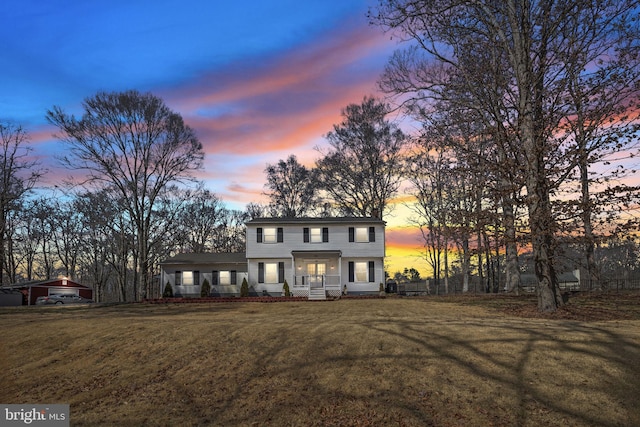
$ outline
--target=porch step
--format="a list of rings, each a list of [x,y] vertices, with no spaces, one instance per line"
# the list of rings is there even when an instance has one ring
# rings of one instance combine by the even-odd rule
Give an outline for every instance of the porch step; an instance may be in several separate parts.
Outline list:
[[[324,288],[310,288],[309,293],[309,300],[326,300],[326,294]]]

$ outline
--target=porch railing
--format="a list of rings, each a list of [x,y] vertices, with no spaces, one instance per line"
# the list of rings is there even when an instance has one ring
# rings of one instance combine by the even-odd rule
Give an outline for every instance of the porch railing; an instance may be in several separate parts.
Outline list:
[[[310,288],[324,288],[327,295],[337,297],[341,295],[341,290],[340,275],[296,275],[294,281],[293,290],[294,294],[308,295]]]

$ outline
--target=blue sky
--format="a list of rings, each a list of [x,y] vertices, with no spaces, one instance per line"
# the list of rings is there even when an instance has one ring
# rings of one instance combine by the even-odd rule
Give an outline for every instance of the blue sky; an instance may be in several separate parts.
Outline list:
[[[44,184],[53,184],[73,173],[59,168],[54,157],[64,147],[51,136],[56,132],[44,119],[47,110],[56,105],[70,113],[81,114],[81,101],[100,90],[115,91],[133,89],[158,95],[195,130],[206,151],[204,168],[197,176],[232,208],[241,209],[250,201],[263,201],[264,170],[266,165],[295,154],[302,163],[311,166],[319,154],[314,148],[325,143],[323,136],[341,119],[340,110],[351,103],[358,103],[367,95],[377,95],[376,82],[397,43],[376,27],[370,26],[366,17],[368,9],[376,4],[375,0],[166,1],[150,1],[4,0],[2,7],[3,24],[0,28],[0,43],[5,57],[0,70],[0,119],[22,124],[31,135],[31,146],[48,172]],[[419,245],[418,239],[398,228],[390,230],[388,245]],[[403,223],[400,214],[391,222]]]
[[[10,1],[4,4],[5,25],[0,27],[0,39],[5,55],[5,64],[0,69],[0,117],[22,124],[31,132],[33,144],[54,176],[55,164],[48,159],[61,147],[50,137],[54,130],[44,121],[45,111],[57,104],[68,112],[80,113],[80,102],[100,90],[113,91],[135,89],[160,96],[195,129],[205,148],[207,158],[201,178],[211,182],[214,190],[234,204],[241,204],[256,197],[243,197],[238,191],[253,193],[262,191],[264,166],[294,153],[309,164],[318,156],[313,147],[323,142],[323,137],[340,118],[340,109],[376,92],[375,82],[394,46],[390,39],[377,28],[368,25],[366,14],[373,1],[203,1],[113,1],[109,2],[47,1]]]

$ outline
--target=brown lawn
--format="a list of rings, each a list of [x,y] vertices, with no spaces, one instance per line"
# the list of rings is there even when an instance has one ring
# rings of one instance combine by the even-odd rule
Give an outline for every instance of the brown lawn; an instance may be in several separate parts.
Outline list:
[[[640,295],[636,293],[574,297],[569,308],[551,316],[538,316],[532,298],[496,297],[447,297],[359,299],[320,302],[161,304],[136,304],[109,306],[0,308],[3,329],[0,350],[0,403],[70,403],[71,425],[84,426],[255,426],[493,426],[640,426]]]

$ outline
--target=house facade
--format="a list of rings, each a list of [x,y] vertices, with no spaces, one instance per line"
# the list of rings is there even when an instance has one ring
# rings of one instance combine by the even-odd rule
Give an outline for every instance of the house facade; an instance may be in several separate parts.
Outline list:
[[[327,296],[338,297],[346,289],[348,293],[359,294],[371,294],[379,292],[379,285],[385,281],[384,268],[385,246],[385,221],[373,218],[260,218],[247,222],[246,227],[246,242],[249,283],[258,293],[265,292],[271,295],[281,293],[285,279],[293,295],[321,299]]]
[[[324,299],[328,297],[338,297],[345,291],[351,294],[374,294],[378,292],[380,284],[385,282],[384,264],[385,250],[385,222],[375,218],[257,218],[246,223],[246,254],[181,254],[162,263],[161,284],[171,283],[175,296],[199,296],[202,282],[208,278],[214,296],[239,295],[242,278],[247,277],[250,295],[281,296],[285,280],[293,296],[307,297],[311,299]]]
[[[179,254],[161,262],[160,293],[161,295],[167,283],[171,285],[175,297],[201,297],[201,287],[205,280],[210,284],[210,296],[227,296],[240,295],[240,289],[243,279],[247,278],[247,262],[245,253],[191,253],[187,254]]]

